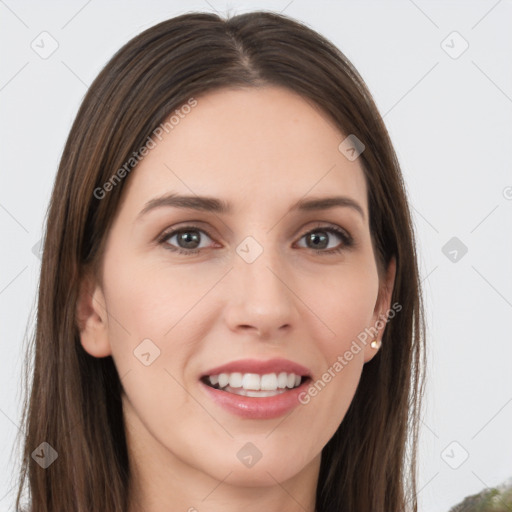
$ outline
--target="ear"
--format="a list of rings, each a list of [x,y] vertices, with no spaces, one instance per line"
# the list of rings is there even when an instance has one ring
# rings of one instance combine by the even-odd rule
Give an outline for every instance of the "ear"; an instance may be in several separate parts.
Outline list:
[[[81,344],[86,352],[95,357],[102,358],[111,354],[111,349],[108,336],[108,317],[106,307],[106,302],[100,286],[96,281],[92,273],[88,272],[81,280],[79,288],[79,294],[76,306],[76,321],[79,329]]]
[[[384,276],[381,279],[379,286],[379,291],[372,319],[372,324],[367,330],[370,334],[365,347],[365,362],[370,361],[379,350],[386,324],[388,313],[391,308],[391,300],[394,287],[396,272],[396,259],[393,255]],[[371,341],[377,340],[379,347],[375,348],[371,347]]]

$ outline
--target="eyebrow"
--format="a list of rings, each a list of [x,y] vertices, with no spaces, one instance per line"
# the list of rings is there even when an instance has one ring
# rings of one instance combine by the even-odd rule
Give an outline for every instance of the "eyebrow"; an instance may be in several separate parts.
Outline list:
[[[148,201],[138,215],[136,220],[138,220],[146,214],[155,209],[165,207],[171,207],[210,212],[221,214],[231,214],[233,210],[231,204],[223,200],[213,197],[192,195],[180,195],[171,193],[163,196],[154,198]],[[364,220],[366,216],[361,206],[354,200],[345,196],[332,196],[328,197],[306,199],[302,199],[298,201],[290,208],[289,212],[300,211],[315,211],[331,209],[337,207],[345,207],[350,208],[359,213]]]

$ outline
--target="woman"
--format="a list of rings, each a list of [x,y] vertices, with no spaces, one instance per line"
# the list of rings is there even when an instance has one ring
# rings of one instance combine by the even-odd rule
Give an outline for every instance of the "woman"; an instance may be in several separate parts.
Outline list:
[[[26,437],[18,505],[27,479],[32,512],[52,511],[281,510],[381,512],[415,510],[416,451],[424,357],[424,323],[413,230],[400,169],[385,126],[361,77],[341,52],[313,30],[282,15],[254,11],[224,20],[213,14],[193,13],[167,20],[138,35],[117,52],[90,87],[71,130],[58,171],[49,210],[42,262],[35,344],[35,365],[25,419]]]

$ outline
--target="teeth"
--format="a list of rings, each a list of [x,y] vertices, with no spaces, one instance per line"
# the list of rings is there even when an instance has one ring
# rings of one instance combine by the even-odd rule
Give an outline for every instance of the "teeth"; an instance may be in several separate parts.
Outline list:
[[[285,391],[284,389],[280,389],[271,391],[262,391],[246,390],[242,388],[232,388],[228,387],[223,390],[225,391],[242,396],[257,397],[266,397],[273,396],[284,393]]]
[[[243,387],[242,386],[242,374],[240,373],[232,373],[229,377],[229,386],[235,388]]]
[[[278,387],[278,382],[276,374],[266,374],[262,376],[261,377],[260,389],[262,390],[276,390]]]
[[[301,376],[291,373],[282,372],[278,374],[274,373],[261,375],[252,373],[244,373],[234,372],[232,373],[223,373],[216,375],[208,376],[209,381],[212,386],[218,385],[219,388],[225,388],[228,386],[231,388],[240,388],[247,391],[271,391],[291,389],[298,386],[302,380]],[[246,396],[267,396],[264,392],[257,395],[248,392]]]
[[[252,374],[248,373],[243,375],[242,384],[242,385],[238,387],[242,387],[247,390],[260,390],[261,388],[260,386],[261,380],[260,376],[257,374]]]
[[[225,373],[221,373],[218,377],[218,383],[220,388],[225,387],[228,385],[229,381],[229,375]]]
[[[285,388],[287,383],[287,375],[285,372],[281,372],[278,377],[278,387],[281,388]]]

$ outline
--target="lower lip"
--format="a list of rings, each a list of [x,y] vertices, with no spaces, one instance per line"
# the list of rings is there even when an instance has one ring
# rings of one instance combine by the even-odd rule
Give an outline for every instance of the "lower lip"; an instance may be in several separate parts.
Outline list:
[[[298,397],[301,392],[305,391],[309,384],[311,379],[308,378],[297,387],[276,395],[268,397],[253,397],[243,396],[215,389],[200,381],[201,386],[215,402],[228,411],[244,418],[253,419],[270,419],[279,417],[289,412],[301,403]]]

